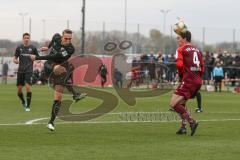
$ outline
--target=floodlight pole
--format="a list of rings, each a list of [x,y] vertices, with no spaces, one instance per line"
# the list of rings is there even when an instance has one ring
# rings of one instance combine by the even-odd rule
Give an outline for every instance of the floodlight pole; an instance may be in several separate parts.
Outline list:
[[[70,22],[71,21],[67,20],[67,29],[71,28],[70,27]]]
[[[161,9],[163,10],[159,10],[163,13],[164,22],[163,20],[163,32],[165,35],[166,27],[166,19],[167,13],[168,13],[172,10],[169,9],[165,10]]]
[[[82,41],[81,46],[81,54],[84,55],[85,49],[85,3],[86,5],[85,0],[82,0],[82,4],[83,2],[82,7],[82,25],[81,29],[82,33],[82,38],[81,43]]]
[[[31,36],[32,26],[32,21],[30,16],[29,23],[29,33]]]
[[[124,37],[126,41],[127,35],[127,0],[124,0],[124,15],[125,19],[124,30]]]
[[[24,27],[25,23],[24,25],[25,21],[25,17],[29,14],[26,12],[24,13],[20,13],[17,15],[21,16],[22,20],[22,35],[24,32]]]

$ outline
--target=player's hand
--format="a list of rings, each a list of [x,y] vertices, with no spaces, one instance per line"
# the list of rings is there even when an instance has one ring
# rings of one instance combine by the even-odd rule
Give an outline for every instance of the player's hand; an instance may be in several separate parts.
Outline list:
[[[48,51],[48,47],[42,47],[40,48],[41,52],[45,52]]]
[[[36,55],[30,55],[31,60],[34,61],[35,61],[36,57]]]
[[[19,64],[19,60],[15,59],[13,61],[15,64]]]
[[[19,64],[19,62],[18,58],[14,57],[13,56],[13,61],[15,64]]]

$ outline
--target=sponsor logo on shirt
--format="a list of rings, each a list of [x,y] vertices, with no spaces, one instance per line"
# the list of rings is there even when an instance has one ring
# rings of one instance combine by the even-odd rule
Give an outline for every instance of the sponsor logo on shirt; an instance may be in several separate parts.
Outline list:
[[[190,70],[193,71],[201,71],[201,68],[199,67],[191,67]]]
[[[63,57],[66,57],[68,55],[67,51],[63,48],[61,48],[61,52]]]

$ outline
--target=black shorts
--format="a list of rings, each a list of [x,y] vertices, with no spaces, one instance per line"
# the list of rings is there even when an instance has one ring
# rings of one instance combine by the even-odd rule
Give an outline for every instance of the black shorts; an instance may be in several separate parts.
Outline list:
[[[222,76],[216,76],[215,78],[214,76],[215,83],[221,83],[223,78]]]
[[[54,64],[50,61],[46,61],[44,64],[44,72],[46,77],[49,78],[49,77],[53,71],[53,68]]]
[[[33,73],[31,72],[25,72],[27,73],[22,72],[18,72],[17,75],[17,86],[24,86],[25,84],[26,83],[30,85],[32,85],[32,77]]]

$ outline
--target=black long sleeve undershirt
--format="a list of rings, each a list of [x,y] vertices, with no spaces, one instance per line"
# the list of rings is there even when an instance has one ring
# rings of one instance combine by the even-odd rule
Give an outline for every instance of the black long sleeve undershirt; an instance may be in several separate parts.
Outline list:
[[[36,60],[54,60],[62,58],[62,55],[59,53],[54,53],[56,54],[51,54],[43,56],[40,56],[36,57]]]
[[[54,49],[53,48],[53,53],[52,51],[49,55],[41,56],[36,57],[36,60],[50,60],[59,62],[59,61],[63,62],[62,61],[66,60],[71,57],[71,56],[74,52],[75,50],[72,44],[71,44],[68,46],[64,47],[65,51],[57,51]]]

